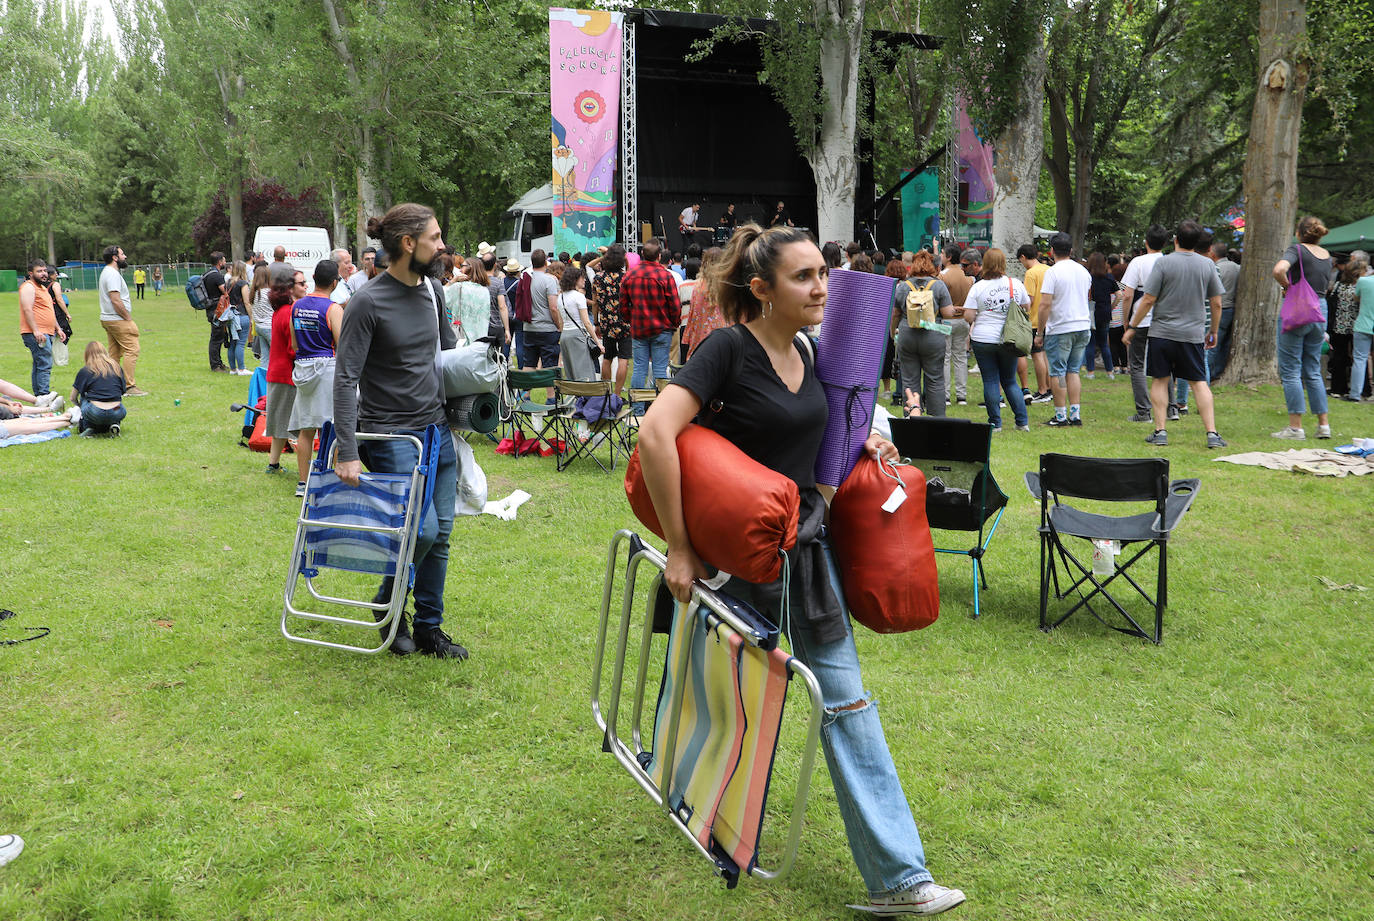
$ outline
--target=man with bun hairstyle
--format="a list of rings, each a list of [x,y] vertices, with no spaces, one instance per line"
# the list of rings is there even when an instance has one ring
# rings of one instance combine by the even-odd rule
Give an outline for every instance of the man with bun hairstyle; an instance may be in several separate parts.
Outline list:
[[[382,217],[368,220],[367,235],[380,240],[389,260],[387,268],[351,297],[341,323],[334,377],[334,423],[338,440],[337,475],[347,485],[358,486],[363,462],[372,472],[409,473],[418,461],[415,445],[399,440],[357,442],[356,432],[422,435],[429,424],[445,424],[443,384],[436,358],[438,349],[457,346],[452,325],[442,321],[443,293],[438,284],[445,244],[433,210],[422,205],[408,203],[395,206]],[[438,658],[467,659],[468,651],[441,630],[450,535],[455,511],[457,460],[451,437],[441,437],[432,509],[427,512],[414,555],[414,638],[402,618],[390,651],[401,656],[418,650]],[[373,600],[379,603],[389,596],[393,585],[385,579]]]

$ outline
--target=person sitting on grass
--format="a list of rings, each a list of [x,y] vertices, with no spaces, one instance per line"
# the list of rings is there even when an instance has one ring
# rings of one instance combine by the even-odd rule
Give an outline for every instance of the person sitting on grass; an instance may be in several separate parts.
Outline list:
[[[19,411],[14,410],[16,404],[0,400],[0,441],[19,435],[37,434],[80,424],[80,410],[74,406],[63,413],[56,415],[35,415],[30,407],[21,407]]]
[[[123,371],[103,345],[96,341],[90,341],[84,350],[84,364],[76,376],[70,396],[71,405],[80,407],[79,433],[88,436],[97,433],[107,433],[112,436],[120,435],[120,425],[127,412],[121,401],[127,386]]]
[[[55,392],[49,392],[41,396],[37,396],[6,380],[0,378],[0,395],[9,398],[6,402],[27,404],[38,413],[61,412],[64,405],[62,397]]]

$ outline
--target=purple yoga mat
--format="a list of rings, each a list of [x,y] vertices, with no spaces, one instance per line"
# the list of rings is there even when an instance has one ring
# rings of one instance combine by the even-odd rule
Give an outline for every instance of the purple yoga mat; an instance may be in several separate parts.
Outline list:
[[[830,271],[827,303],[818,346],[817,375],[823,386],[829,408],[829,418],[815,468],[818,483],[839,487],[862,454],[862,445],[869,435],[885,349],[895,279],[870,273],[837,269]]]

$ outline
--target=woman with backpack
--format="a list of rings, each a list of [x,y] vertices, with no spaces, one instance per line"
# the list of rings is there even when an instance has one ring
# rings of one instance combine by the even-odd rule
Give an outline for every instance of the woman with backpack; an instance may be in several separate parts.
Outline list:
[[[896,332],[896,348],[902,386],[920,396],[920,402],[929,416],[945,416],[948,382],[946,377],[945,350],[949,335],[936,330],[911,325],[911,319],[932,316],[938,321],[947,318],[946,313],[955,310],[947,285],[937,278],[933,260],[929,252],[922,250],[914,254],[909,278],[897,284],[893,297],[890,333]]]

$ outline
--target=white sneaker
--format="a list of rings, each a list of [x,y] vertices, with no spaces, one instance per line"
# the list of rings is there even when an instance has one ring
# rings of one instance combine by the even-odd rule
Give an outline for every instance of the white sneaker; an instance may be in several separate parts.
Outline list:
[[[0,835],[0,866],[7,864],[22,852],[24,845],[23,839],[16,835]]]
[[[50,393],[45,396],[53,397],[45,406],[45,411],[60,414],[64,409],[66,404],[63,398],[55,393]]]
[[[46,407],[50,406],[61,399],[58,393],[54,391],[49,391],[36,397],[34,405],[37,407]]]
[[[1306,436],[1303,429],[1289,426],[1277,432],[1272,433],[1272,437],[1279,439],[1290,440],[1305,440]]]
[[[852,909],[882,916],[915,915],[933,915],[949,910],[963,903],[967,897],[961,890],[944,887],[928,880],[913,888],[897,893],[872,899],[867,905],[847,905]]]
[[[1332,436],[1331,428],[1329,424],[1325,425],[1319,425],[1317,435],[1317,439],[1330,439]]]

